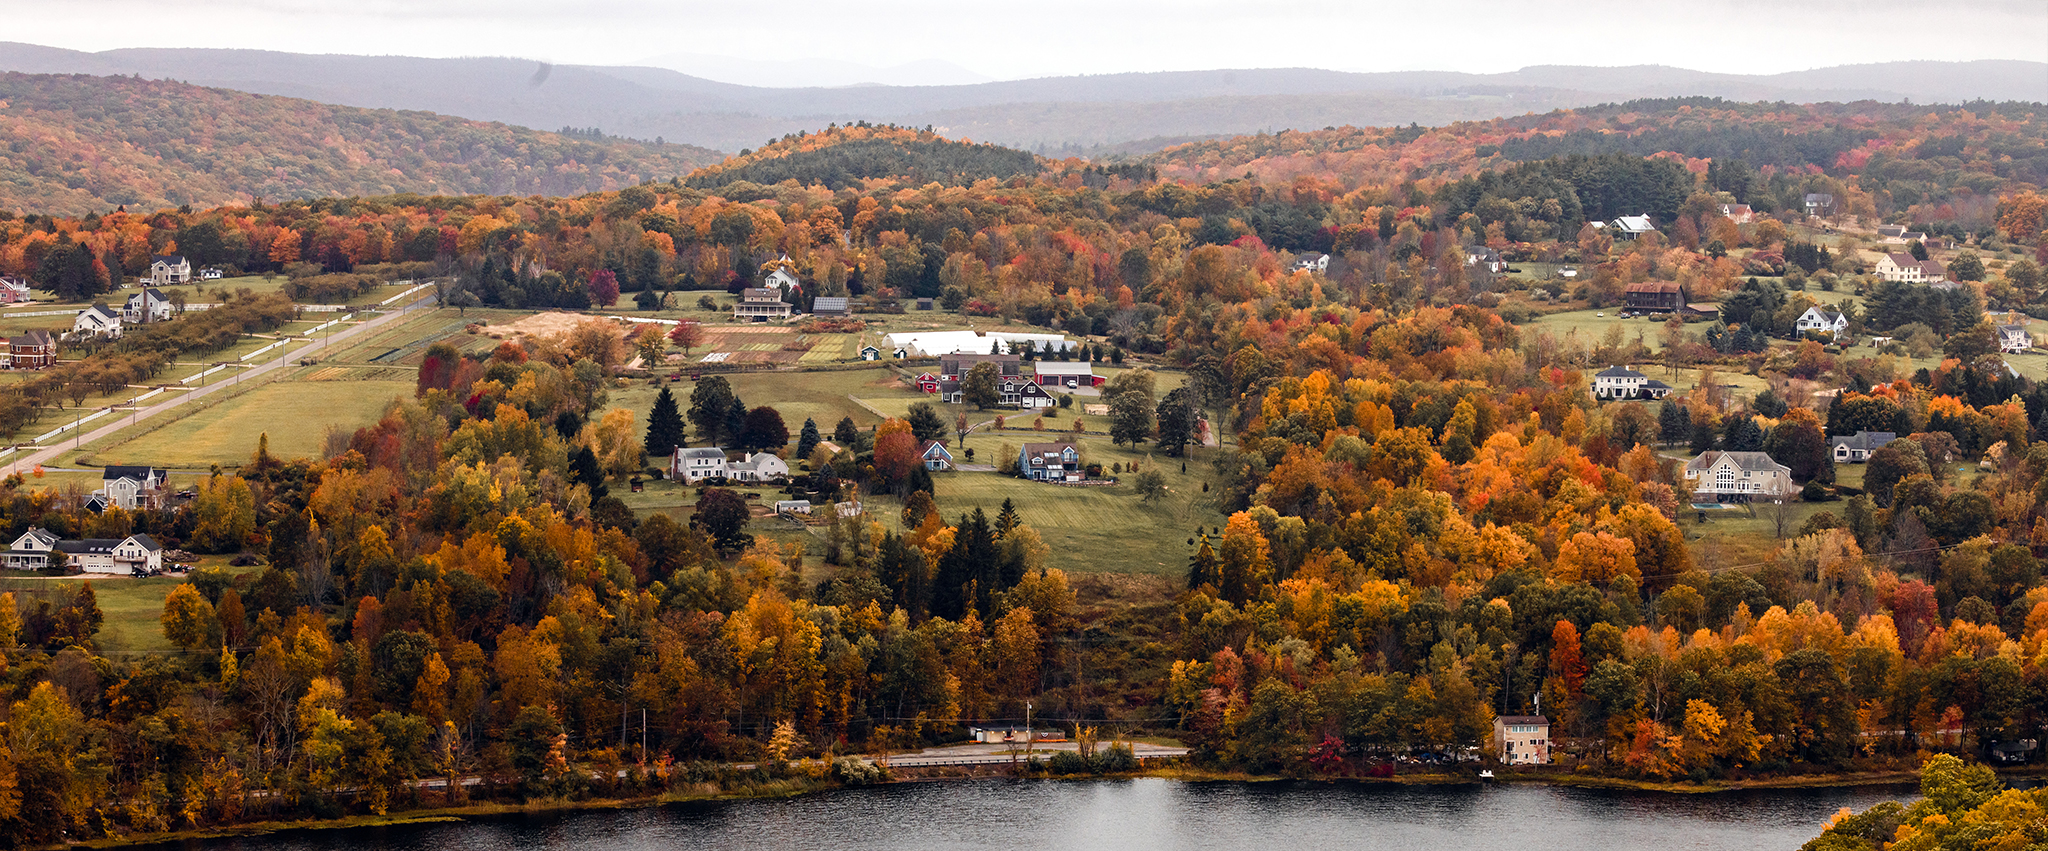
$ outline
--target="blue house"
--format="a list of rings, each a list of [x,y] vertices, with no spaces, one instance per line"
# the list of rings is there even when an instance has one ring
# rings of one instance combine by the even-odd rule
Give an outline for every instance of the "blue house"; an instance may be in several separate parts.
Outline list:
[[[1085,477],[1078,448],[1072,443],[1062,441],[1046,443],[1026,443],[1020,451],[1018,468],[1023,477],[1038,481],[1065,482],[1082,482]]]

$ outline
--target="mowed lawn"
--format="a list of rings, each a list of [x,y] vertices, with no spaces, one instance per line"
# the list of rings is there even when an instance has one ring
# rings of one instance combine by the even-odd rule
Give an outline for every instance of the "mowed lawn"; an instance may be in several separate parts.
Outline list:
[[[1022,520],[1038,531],[1051,550],[1048,565],[1073,572],[1181,575],[1192,551],[1187,542],[1199,527],[1219,527],[1226,518],[1215,509],[1216,491],[1202,492],[1202,482],[1212,474],[1205,455],[1188,461],[1185,475],[1180,460],[1157,455],[1147,462],[1144,451],[1115,447],[1103,439],[1083,440],[1084,459],[1105,465],[1140,461],[1163,473],[1170,493],[1153,503],[1144,502],[1134,487],[1135,475],[1124,473],[1121,485],[1104,487],[1070,487],[1028,481],[992,473],[959,472],[935,476],[937,504],[949,523],[978,506],[993,519],[1006,499],[1012,500]],[[1021,447],[1019,435],[1007,434],[1001,438],[974,438],[978,461],[989,461],[1002,443]]]
[[[87,454],[95,464],[136,464],[203,469],[215,463],[231,467],[249,462],[261,435],[268,433],[270,454],[278,458],[320,457],[329,425],[352,430],[375,422],[393,399],[410,397],[415,387],[411,381],[374,380],[305,381],[297,377],[261,386],[146,433]]]
[[[138,578],[110,576],[70,576],[66,577],[10,576],[0,578],[0,593],[16,592],[18,606],[34,606],[33,597],[49,599],[53,607],[69,600],[82,582],[91,581],[97,604],[105,618],[97,637],[98,648],[103,652],[161,652],[178,649],[162,635],[161,618],[164,601],[174,587],[185,582],[184,577],[164,577]],[[236,574],[258,571],[261,567],[228,567],[226,556],[209,556],[198,561],[203,566],[220,568]]]

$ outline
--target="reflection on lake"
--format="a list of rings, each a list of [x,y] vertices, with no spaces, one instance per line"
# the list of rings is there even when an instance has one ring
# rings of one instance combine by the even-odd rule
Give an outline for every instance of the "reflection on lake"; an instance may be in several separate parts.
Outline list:
[[[1149,779],[1066,782],[998,780],[901,784],[777,800],[748,800],[373,829],[333,830],[187,844],[241,851],[313,851],[317,849],[390,849],[394,851],[487,851],[534,848],[580,851],[700,848],[793,851],[861,849],[966,849],[1120,851],[1199,849],[1413,849],[1420,851],[1585,851],[1589,849],[1655,849],[1659,851],[1744,851],[1797,848],[1818,833],[1828,817],[1843,806],[1859,810],[1912,793],[1910,787],[1786,790],[1680,795],[1513,785],[1416,786],[1352,784],[1186,782]]]

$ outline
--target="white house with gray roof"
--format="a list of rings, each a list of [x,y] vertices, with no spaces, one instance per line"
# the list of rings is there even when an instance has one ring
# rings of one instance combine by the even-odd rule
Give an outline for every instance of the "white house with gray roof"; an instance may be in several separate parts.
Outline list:
[[[120,539],[95,539],[65,540],[44,529],[31,528],[14,541],[4,556],[6,566],[17,569],[34,570],[49,567],[53,552],[63,553],[66,567],[85,573],[112,575],[145,575],[162,570],[162,547],[148,535],[139,533]]]
[[[1837,435],[1830,438],[1832,456],[1837,463],[1859,463],[1867,461],[1871,453],[1895,440],[1897,434],[1890,432],[1879,432],[1859,431],[1853,435]]]
[[[1800,333],[1815,332],[1824,332],[1838,335],[1846,331],[1849,323],[1847,317],[1840,311],[1833,308],[1815,305],[1810,307],[1798,317],[1794,326]]]
[[[1695,498],[1710,497],[1725,501],[1771,500],[1785,498],[1795,493],[1790,468],[1774,461],[1766,453],[1758,451],[1708,451],[1688,462],[1684,471],[1685,480]]]
[[[1662,399],[1674,389],[1666,383],[1653,379],[1628,367],[1611,366],[1595,374],[1593,389],[1596,400],[1609,401],[1644,399]]]

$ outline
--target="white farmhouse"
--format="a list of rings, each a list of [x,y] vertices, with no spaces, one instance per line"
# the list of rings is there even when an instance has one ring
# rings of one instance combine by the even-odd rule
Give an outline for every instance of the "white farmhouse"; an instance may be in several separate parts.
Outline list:
[[[74,339],[96,338],[111,339],[120,337],[122,329],[122,316],[103,304],[94,304],[80,312],[75,318],[71,334]]]
[[[748,454],[743,461],[727,462],[725,466],[727,478],[743,482],[769,482],[787,478],[789,474],[788,464],[781,458],[769,453]]]
[[[723,450],[713,447],[686,448],[678,447],[673,451],[668,472],[668,479],[692,484],[706,479],[723,477],[726,473],[726,456]]]
[[[1833,308],[1816,305],[1808,308],[1795,322],[1795,327],[1800,333],[1815,332],[1824,332],[1839,335],[1846,331],[1849,323],[1847,317],[1840,311]]]

